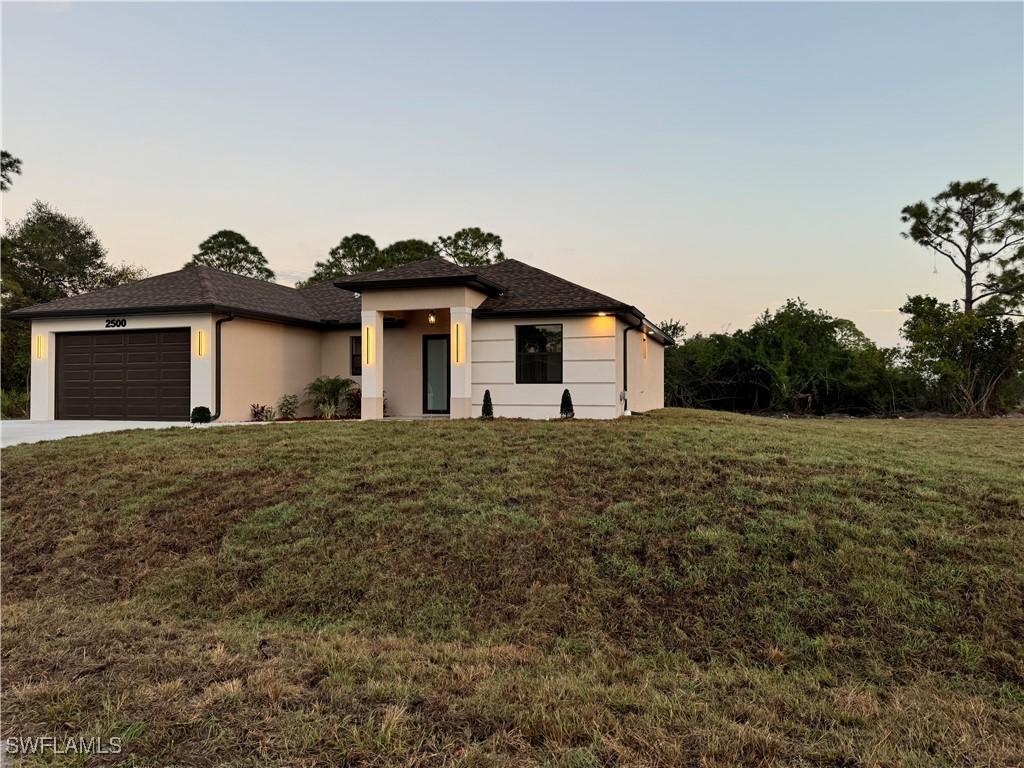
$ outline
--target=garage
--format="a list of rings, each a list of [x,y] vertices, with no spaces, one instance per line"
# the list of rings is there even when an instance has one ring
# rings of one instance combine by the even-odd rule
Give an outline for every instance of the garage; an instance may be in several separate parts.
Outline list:
[[[187,421],[190,415],[191,375],[190,328],[152,329],[151,330],[56,333],[56,419],[98,419]]]

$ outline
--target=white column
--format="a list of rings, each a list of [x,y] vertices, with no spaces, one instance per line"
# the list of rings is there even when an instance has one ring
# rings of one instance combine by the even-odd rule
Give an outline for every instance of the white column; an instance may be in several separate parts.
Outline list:
[[[361,331],[362,337],[361,420],[382,419],[384,398],[383,385],[383,314],[373,310],[366,310],[361,312]]]
[[[472,309],[466,306],[450,307],[451,326],[450,330],[451,348],[451,373],[450,418],[455,419],[472,417],[472,372],[470,356],[472,346],[471,342],[472,324]]]
[[[34,320],[31,325],[30,350],[30,419],[35,420],[50,420],[54,419],[55,381],[55,334],[43,323]]]

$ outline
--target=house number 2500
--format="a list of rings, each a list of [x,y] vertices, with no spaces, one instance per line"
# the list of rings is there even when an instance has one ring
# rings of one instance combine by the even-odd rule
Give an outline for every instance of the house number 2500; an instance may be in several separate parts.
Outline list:
[[[108,318],[105,322],[105,328],[121,328],[126,327],[126,322],[127,322],[125,318]]]

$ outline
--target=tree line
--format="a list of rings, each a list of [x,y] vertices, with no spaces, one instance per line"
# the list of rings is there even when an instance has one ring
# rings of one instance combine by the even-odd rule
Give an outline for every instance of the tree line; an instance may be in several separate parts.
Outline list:
[[[926,295],[909,296],[899,310],[906,316],[900,333],[905,344],[895,348],[879,348],[851,323],[793,298],[775,312],[765,311],[750,328],[730,333],[686,335],[685,325],[672,319],[661,326],[678,343],[665,356],[665,405],[758,412],[771,411],[892,415],[923,410],[983,416],[1019,407],[1024,397],[1024,206],[1021,188],[1004,194],[994,182],[983,180],[953,183],[933,198],[902,209],[903,235],[947,261],[962,277],[963,297],[948,302]],[[22,220],[5,226],[2,238],[2,300],[5,311],[140,279],[148,275],[140,266],[110,264],[106,250],[88,224],[36,200]],[[468,267],[503,261],[502,237],[472,226],[431,241],[407,238],[380,248],[370,235],[355,233],[343,237],[299,287],[362,272],[381,270],[428,257],[440,257]],[[190,261],[266,281],[276,277],[261,250],[237,231],[220,230],[202,242]],[[27,390],[29,365],[29,330],[26,323],[4,323],[0,337],[3,392]],[[0,186],[6,192],[22,172],[22,161],[3,150]]]
[[[947,302],[928,295],[910,295],[899,309],[905,318],[901,331],[903,346],[882,349],[865,337],[852,322],[809,307],[801,299],[790,300],[780,309],[762,314],[750,328],[730,333],[686,336],[684,325],[671,319],[662,326],[679,344],[665,351],[666,404],[727,410],[890,415],[921,410],[968,415],[990,415],[1020,407],[1024,399],[1024,245],[1024,205],[1021,188],[1005,193],[987,179],[974,181],[952,183],[929,202],[918,202],[902,209],[903,235],[949,262],[962,277],[963,297]]]

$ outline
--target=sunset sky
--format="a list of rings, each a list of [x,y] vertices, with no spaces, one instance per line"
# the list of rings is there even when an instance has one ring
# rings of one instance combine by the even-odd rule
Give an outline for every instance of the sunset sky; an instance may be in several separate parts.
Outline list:
[[[735,330],[792,296],[849,319],[881,344],[898,342],[899,306],[910,292],[955,298],[960,284],[952,269],[901,238],[900,207],[938,192],[951,180],[987,176],[1008,190],[1024,183],[1024,8],[1023,4],[409,4],[3,4],[2,146],[22,159],[25,168],[3,200],[3,218],[16,221],[37,198],[90,223],[116,262],[135,262],[156,273],[179,268],[215,229],[237,229],[263,250],[282,284],[301,279],[346,233],[370,233],[381,246],[405,237],[431,240],[465,226],[479,226],[503,236],[506,254],[634,304],[655,321],[675,316],[693,331]]]

